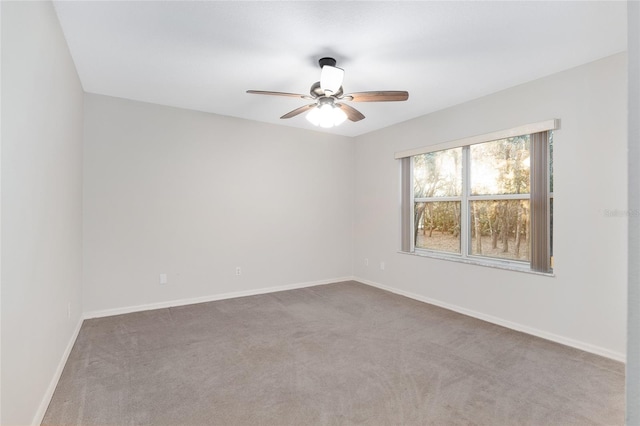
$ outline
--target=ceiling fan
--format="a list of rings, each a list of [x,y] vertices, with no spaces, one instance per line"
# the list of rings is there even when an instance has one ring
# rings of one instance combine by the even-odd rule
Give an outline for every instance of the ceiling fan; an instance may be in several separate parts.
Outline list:
[[[348,119],[354,123],[365,118],[362,113],[344,102],[377,102],[404,101],[408,99],[408,91],[373,91],[344,94],[342,86],[344,75],[344,70],[336,66],[336,59],[328,57],[324,57],[319,60],[321,71],[320,81],[315,83],[311,86],[309,95],[270,91],[246,90],[249,94],[272,95],[279,96],[296,97],[314,101],[314,102],[295,109],[279,118],[288,119],[308,111],[306,118],[314,125],[328,128],[336,126]]]

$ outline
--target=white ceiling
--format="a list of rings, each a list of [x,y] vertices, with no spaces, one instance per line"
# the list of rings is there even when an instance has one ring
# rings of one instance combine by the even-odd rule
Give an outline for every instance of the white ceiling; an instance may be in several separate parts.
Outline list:
[[[359,135],[626,50],[626,2],[622,1],[435,2],[215,1],[80,1],[54,1],[55,7],[85,91],[266,122],[316,130],[302,115],[286,120],[278,119],[281,115],[309,102],[302,99],[245,94],[246,89],[282,91],[307,94],[312,83],[319,80],[320,71],[316,61],[322,56],[333,56],[345,71],[344,87],[346,93],[373,90],[406,90],[411,94],[407,102],[353,103],[367,118],[357,123],[347,122],[336,128],[322,131],[350,136]]]

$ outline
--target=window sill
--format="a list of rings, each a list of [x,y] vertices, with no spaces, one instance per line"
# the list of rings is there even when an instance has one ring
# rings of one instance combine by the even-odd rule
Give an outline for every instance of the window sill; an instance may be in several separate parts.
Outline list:
[[[549,277],[556,277],[552,271],[548,273],[535,271],[529,269],[528,265],[511,262],[502,261],[498,259],[482,259],[470,257],[464,258],[458,255],[453,254],[451,255],[426,251],[417,251],[413,252],[399,251],[397,252],[401,254],[419,257],[424,257],[433,259],[449,261],[471,265],[480,266],[525,273]]]

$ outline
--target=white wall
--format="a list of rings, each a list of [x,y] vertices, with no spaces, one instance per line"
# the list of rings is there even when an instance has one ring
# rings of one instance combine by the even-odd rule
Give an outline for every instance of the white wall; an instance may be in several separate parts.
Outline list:
[[[350,277],[352,273],[354,146],[349,138],[97,95],[88,94],[85,98],[84,201],[84,304],[86,312],[100,311],[291,285]],[[159,285],[160,273],[168,274],[168,285]],[[242,267],[242,275],[235,276],[236,267]]]
[[[640,213],[640,171],[638,167],[640,163],[640,2],[629,1],[627,5],[628,9],[628,58],[629,64],[628,77],[629,87],[628,94],[629,116],[628,130],[628,149],[629,211],[634,213],[629,215],[629,235],[628,254],[629,258],[628,305],[628,327],[626,376],[627,380],[626,425],[640,425],[640,359]]]
[[[52,5],[48,2],[2,2],[2,109],[1,218],[2,234],[1,238],[2,252],[1,352],[2,424],[27,424],[40,421],[70,344],[75,336],[81,313],[81,200],[83,92]],[[66,317],[69,303],[71,308],[71,318]]]
[[[624,359],[626,334],[627,217],[606,217],[604,210],[625,210],[627,206],[626,121],[626,54],[620,54],[359,137],[356,146],[356,182],[354,274],[367,282],[387,287],[488,319],[619,359]],[[554,278],[439,260],[400,253],[399,161],[394,160],[394,152],[448,141],[544,120],[559,118],[562,126],[554,135]],[[380,270],[379,261],[386,261],[386,270]],[[370,259],[370,266],[364,266],[364,258]]]

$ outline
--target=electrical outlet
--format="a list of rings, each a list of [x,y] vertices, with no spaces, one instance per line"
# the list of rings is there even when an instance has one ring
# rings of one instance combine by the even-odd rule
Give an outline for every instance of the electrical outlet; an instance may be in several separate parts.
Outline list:
[[[242,271],[241,272],[241,267],[236,267],[236,274],[237,276],[241,275]]]
[[[165,273],[161,273],[159,276],[159,283],[162,285],[167,284],[168,282],[167,274]]]
[[[364,264],[365,266],[369,266],[369,259],[367,258],[364,259]]]
[[[383,261],[381,262],[380,263],[380,268],[381,270],[385,270],[385,262]]]

